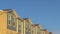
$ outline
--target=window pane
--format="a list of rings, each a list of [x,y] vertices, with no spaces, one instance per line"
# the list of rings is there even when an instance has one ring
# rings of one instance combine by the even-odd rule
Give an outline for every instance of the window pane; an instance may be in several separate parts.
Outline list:
[[[21,23],[19,19],[18,24],[18,32],[21,33]]]
[[[7,16],[7,22],[8,20],[7,24],[7,28],[12,30],[16,31],[16,29],[15,24],[17,20],[16,19],[12,14],[8,13]],[[13,26],[14,26],[14,27],[13,28]]]
[[[8,18],[7,16],[8,21],[8,25],[11,25],[11,16],[8,12]]]
[[[11,20],[12,24],[11,22],[12,26],[15,26],[16,22],[16,18],[13,16],[11,16]]]

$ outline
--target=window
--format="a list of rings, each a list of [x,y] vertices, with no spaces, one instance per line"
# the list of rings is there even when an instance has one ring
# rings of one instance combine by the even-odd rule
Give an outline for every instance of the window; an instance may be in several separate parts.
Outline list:
[[[31,32],[30,31],[26,31],[26,34],[31,34]]]
[[[32,34],[34,33],[32,29]]]
[[[18,21],[18,29],[22,28],[21,27],[21,23],[22,22]]]
[[[31,29],[31,24],[28,22],[26,22],[26,29]]]
[[[18,24],[18,32],[21,33],[21,23],[19,19]]]
[[[11,16],[11,23],[12,21],[11,25],[15,27],[16,25],[16,21],[17,21],[15,17],[13,16]]]
[[[16,25],[17,21],[15,17],[16,16],[14,16],[10,13],[8,13],[7,16],[7,27],[8,29],[16,31]]]
[[[29,27],[29,23],[27,21],[26,23],[26,29],[30,28]]]
[[[20,33],[21,33],[21,29],[17,31],[19,32]]]
[[[16,21],[16,19],[12,14],[8,13],[8,19],[7,17],[8,21],[8,25],[15,26],[16,24],[17,19]]]
[[[29,25],[27,21],[26,24],[26,28],[30,26]]]
[[[37,33],[40,34],[41,32],[40,33],[40,29],[39,27]]]
[[[26,32],[26,34],[29,34],[29,32]]]
[[[11,25],[11,16],[8,12],[8,19],[7,17],[8,21],[8,25]]]
[[[29,22],[29,29],[31,28],[30,25],[31,26]]]

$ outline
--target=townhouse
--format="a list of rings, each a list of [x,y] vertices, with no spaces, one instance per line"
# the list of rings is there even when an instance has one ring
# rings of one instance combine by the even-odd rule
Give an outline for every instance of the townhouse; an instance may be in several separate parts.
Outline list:
[[[41,25],[37,24],[33,24],[31,20],[28,18],[20,18],[17,14],[15,10],[11,9],[2,9],[4,10],[0,10],[0,34],[53,34],[50,32],[47,31],[49,30],[43,29],[42,30]]]

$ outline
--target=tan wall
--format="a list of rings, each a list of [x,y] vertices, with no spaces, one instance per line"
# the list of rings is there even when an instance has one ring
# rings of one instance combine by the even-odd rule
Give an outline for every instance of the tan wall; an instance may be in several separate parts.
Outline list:
[[[7,13],[5,13],[2,11],[0,15],[0,33],[2,34],[6,34],[7,22]]]
[[[7,29],[7,34],[17,34],[17,32],[16,31],[8,30]]]

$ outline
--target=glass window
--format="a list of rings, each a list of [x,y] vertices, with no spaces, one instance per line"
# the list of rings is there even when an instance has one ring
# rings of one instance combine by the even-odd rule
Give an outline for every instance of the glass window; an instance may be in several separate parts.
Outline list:
[[[26,27],[28,27],[29,26],[27,21],[26,23]]]
[[[19,19],[18,24],[18,32],[21,33],[21,23]]]
[[[11,16],[8,12],[8,19],[7,17],[8,21],[8,25],[11,25]]]
[[[26,31],[26,34],[31,34],[31,32],[30,31]]]
[[[28,22],[26,22],[26,29],[30,27]]]
[[[26,32],[26,34],[29,34],[29,32]]]
[[[21,23],[22,22],[18,21],[18,26],[19,30],[21,27]]]
[[[12,21],[11,25],[14,26],[16,26],[16,21],[17,21],[15,17],[13,16],[11,16],[11,23]]]
[[[8,21],[8,25],[15,26],[16,24],[17,19],[16,21],[16,19],[12,14],[8,13],[8,19],[7,17]]]
[[[29,24],[29,28],[31,29],[31,24]]]
[[[10,13],[8,13],[7,16],[7,28],[12,30],[16,31],[16,27],[17,19],[14,17],[16,16],[14,16]]]

